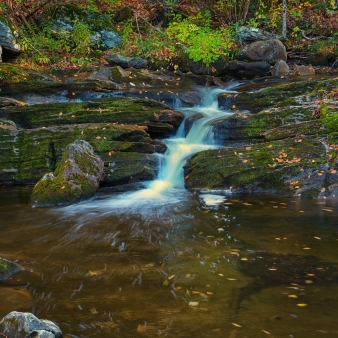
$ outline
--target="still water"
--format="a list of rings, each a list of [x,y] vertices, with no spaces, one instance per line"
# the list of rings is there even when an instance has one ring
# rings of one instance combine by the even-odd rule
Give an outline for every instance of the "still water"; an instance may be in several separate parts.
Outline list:
[[[138,336],[199,337],[338,337],[338,242],[337,202],[333,201],[318,201],[270,196],[215,196],[211,198],[206,195],[182,193],[175,202],[141,209],[110,207],[111,197],[102,195],[92,201],[65,208],[32,209],[27,206],[30,192],[29,188],[0,188],[0,256],[19,262],[27,271],[15,275],[9,280],[0,284],[0,317],[13,310],[34,312],[38,317],[56,321],[66,337],[134,337]]]
[[[68,207],[34,209],[27,206],[32,188],[0,187],[0,256],[15,261],[24,267],[25,271],[0,284],[0,318],[13,310],[33,312],[38,318],[54,320],[67,338],[84,337],[202,337],[252,338],[259,337],[338,337],[338,287],[338,203],[334,200],[308,200],[265,195],[250,197],[219,193],[190,193],[184,190],[183,165],[187,157],[200,150],[219,147],[213,141],[211,124],[232,113],[219,110],[216,98],[218,90],[205,90],[201,106],[183,110],[187,117],[199,113],[205,117],[196,121],[186,137],[182,126],[174,138],[166,140],[169,151],[163,156],[158,179],[148,184],[148,188],[135,193],[111,195],[100,193],[92,200]]]

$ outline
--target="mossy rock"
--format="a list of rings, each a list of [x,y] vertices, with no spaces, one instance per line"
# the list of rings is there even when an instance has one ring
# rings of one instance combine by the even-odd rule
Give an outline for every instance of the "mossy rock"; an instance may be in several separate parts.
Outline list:
[[[185,167],[185,184],[188,189],[211,189],[230,190],[235,193],[249,193],[266,192],[300,196],[308,196],[310,191],[317,190],[317,198],[321,193],[330,170],[324,141],[321,141],[314,137],[302,137],[275,141],[267,143],[223,149],[203,151],[195,155],[190,159]]]
[[[7,279],[12,275],[20,271],[24,270],[24,268],[17,264],[9,261],[0,257],[0,281],[6,280]]]
[[[328,93],[338,85],[338,80],[333,79],[331,80],[317,80],[287,83],[274,86],[273,87],[250,92],[245,92],[234,95],[235,94],[223,94],[219,95],[218,99],[220,106],[230,109],[234,104],[238,110],[248,110],[251,112],[258,112],[273,106],[281,107],[285,107],[289,105],[297,105],[297,100],[294,98],[302,94],[306,99],[313,98],[311,99],[321,98]]]
[[[79,103],[65,103],[43,104],[31,106],[13,107],[3,108],[0,112],[0,119],[2,118],[13,121],[17,126],[28,129],[40,127],[55,126],[85,123],[114,123],[150,126],[155,133],[164,136],[175,133],[183,119],[182,113],[172,111],[170,107],[162,103],[152,100],[133,98],[127,98],[113,97],[111,98],[93,99],[92,101]]]
[[[99,155],[105,162],[105,166],[109,166],[112,161],[111,156],[121,152],[130,153],[138,152],[145,161],[144,165],[148,166],[147,154],[162,153],[167,149],[163,142],[152,140],[146,131],[146,127],[140,127],[125,125],[123,126],[115,124],[90,124],[68,125],[34,129],[19,129],[5,121],[0,130],[0,182],[3,184],[34,184],[47,172],[54,171],[61,159],[62,155],[68,144],[73,142],[78,139],[84,140],[88,142],[93,146],[95,153]],[[132,159],[132,155],[127,164],[133,168]],[[137,160],[135,166],[136,168],[140,160]]]
[[[29,203],[33,207],[46,207],[73,204],[89,198],[93,196],[98,188],[103,171],[103,163],[101,159],[95,155],[92,147],[85,141],[81,140],[77,140],[73,143],[68,145],[59,164],[53,174],[51,173],[45,175],[34,187]]]

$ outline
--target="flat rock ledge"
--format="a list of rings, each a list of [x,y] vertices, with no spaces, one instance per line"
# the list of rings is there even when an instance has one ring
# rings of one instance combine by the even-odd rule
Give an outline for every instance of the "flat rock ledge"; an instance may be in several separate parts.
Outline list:
[[[25,313],[14,311],[6,315],[0,322],[0,332],[7,336],[9,338],[62,338],[62,333],[60,329],[57,325],[52,322],[48,320],[41,320],[39,319],[31,313]]]

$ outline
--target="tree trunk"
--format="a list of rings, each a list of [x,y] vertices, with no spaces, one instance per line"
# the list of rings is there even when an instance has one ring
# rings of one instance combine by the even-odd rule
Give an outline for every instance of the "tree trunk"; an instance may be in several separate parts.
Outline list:
[[[287,0],[283,0],[282,7],[282,35],[283,39],[286,39],[286,28],[287,24],[286,20],[287,12]]]

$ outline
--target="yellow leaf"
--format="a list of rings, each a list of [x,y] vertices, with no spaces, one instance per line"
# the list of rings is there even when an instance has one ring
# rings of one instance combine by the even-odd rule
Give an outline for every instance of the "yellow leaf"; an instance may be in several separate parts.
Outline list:
[[[162,284],[164,286],[168,286],[169,284],[169,282],[167,278]]]
[[[232,109],[235,109],[236,107],[236,105],[232,105]]]
[[[298,296],[293,294],[289,294],[288,297],[289,298],[298,298]]]
[[[302,307],[304,307],[308,305],[304,303],[300,303],[298,304],[297,305],[297,306]]]

